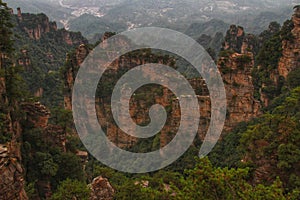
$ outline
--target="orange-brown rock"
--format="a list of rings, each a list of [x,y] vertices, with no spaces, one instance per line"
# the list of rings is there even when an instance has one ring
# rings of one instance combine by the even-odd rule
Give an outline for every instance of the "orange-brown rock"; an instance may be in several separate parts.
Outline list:
[[[91,184],[91,189],[92,191],[89,200],[113,200],[114,198],[115,191],[113,187],[111,185],[107,179],[100,176],[100,177],[95,178]]]
[[[227,117],[225,125],[225,130],[230,130],[239,123],[244,121],[248,121],[260,114],[260,102],[254,99],[254,86],[252,80],[251,72],[254,66],[253,53],[242,54],[234,53],[228,57],[221,57],[218,62],[219,68],[222,73],[222,77],[225,84],[227,99]]]
[[[48,125],[48,121],[50,116],[50,111],[43,105],[39,102],[34,102],[36,103],[22,103],[21,105],[23,109],[26,113],[28,122],[31,122],[34,126],[35,127],[44,128]]]
[[[28,36],[30,38],[33,40],[39,40],[46,35],[49,37],[52,37],[57,41],[70,45],[78,45],[82,43],[87,43],[87,40],[79,33],[68,31],[64,29],[58,29],[57,26],[56,22],[54,22],[50,21],[48,17],[44,14],[36,14],[22,13],[20,9],[19,8],[16,18],[17,18],[17,22],[16,27],[25,32]]]
[[[294,13],[292,19],[294,25],[294,29],[291,31],[294,38],[291,40],[284,40],[282,46],[283,50],[282,53],[283,55],[280,60],[278,65],[278,69],[279,75],[283,76],[283,77],[287,78],[288,74],[295,69],[300,67],[300,16],[300,9],[299,7],[295,7]]]
[[[50,22],[48,17],[46,15],[42,14],[37,15],[25,13],[25,14],[21,13],[18,13],[19,26],[26,32],[31,39],[39,40],[42,36],[43,35],[50,32],[51,31],[55,31],[57,30],[57,26],[55,22]]]
[[[20,152],[19,145],[15,143],[10,143],[7,145],[0,144],[0,199],[7,200],[27,200],[28,198],[24,189],[25,181],[23,177],[23,173],[24,173],[23,169],[20,163]]]
[[[221,71],[225,71],[224,68],[229,72],[222,74],[225,84],[227,94],[228,108],[228,116],[225,126],[225,131],[230,131],[234,126],[243,121],[248,121],[260,114],[260,103],[254,99],[254,87],[252,82],[251,71],[254,65],[252,49],[253,51],[254,47],[252,43],[252,35],[248,35],[244,38],[244,33],[242,27],[230,27],[235,30],[230,32],[234,37],[235,42],[238,37],[243,42],[239,46],[235,45],[244,54],[234,53],[225,58],[220,58],[219,63],[219,67]],[[149,120],[148,116],[149,108],[154,104],[162,104],[168,111],[169,115],[166,124],[160,133],[160,146],[164,146],[169,143],[177,132],[181,119],[181,115],[178,100],[171,91],[166,89],[151,89],[141,96],[133,96],[130,102],[130,114],[133,119],[124,119],[121,121],[132,120],[138,124],[148,124]],[[137,138],[132,137],[125,133],[116,126],[112,117],[110,104],[108,98],[104,97],[96,99],[96,106],[99,122],[101,126],[107,133],[107,137],[119,147],[126,148],[130,147],[138,141]],[[204,80],[198,78],[188,80],[197,93],[200,105],[200,112],[201,116],[198,133],[200,139],[204,138],[210,122],[210,97]],[[123,56],[113,63],[108,73],[112,76],[117,73],[119,69],[128,69],[150,62],[154,59],[159,63],[170,65],[175,61],[171,58],[165,59],[162,57],[160,58],[154,55],[138,52],[140,53]],[[65,109],[71,109],[71,92],[73,87],[75,76],[81,62],[76,55],[83,55],[82,58],[87,55],[83,47],[76,49],[75,57],[70,55],[67,60],[71,63],[65,74],[65,85],[68,92],[65,96]],[[161,95],[156,92],[161,90]]]
[[[26,193],[24,189],[25,182],[23,176],[23,170],[21,164],[21,150],[19,142],[21,137],[21,128],[20,124],[18,120],[12,120],[11,113],[11,108],[8,103],[17,103],[7,98],[7,94],[6,82],[4,77],[0,77],[0,118],[1,122],[0,133],[2,137],[7,138],[6,144],[0,144],[0,199],[9,200],[28,200]],[[9,57],[1,52],[0,53],[0,69],[5,69],[4,63]]]
[[[22,49],[21,51],[21,55],[18,59],[17,61],[18,65],[23,66],[26,71],[30,71],[32,67],[31,64],[31,60],[28,54],[28,53],[27,49]]]
[[[236,52],[241,53],[241,49],[243,42],[243,41],[245,34],[243,27],[238,26],[234,25],[231,25],[229,30],[227,32],[225,37],[225,41],[223,46],[223,50],[227,50],[231,49],[235,51]]]
[[[65,109],[70,110],[72,110],[72,104],[71,95],[76,75],[79,67],[87,56],[90,51],[89,47],[87,45],[81,44],[76,50],[75,55],[67,55],[66,63],[69,63],[69,67],[70,66],[64,74],[64,82],[65,86],[64,86],[66,91],[64,95],[64,105]]]

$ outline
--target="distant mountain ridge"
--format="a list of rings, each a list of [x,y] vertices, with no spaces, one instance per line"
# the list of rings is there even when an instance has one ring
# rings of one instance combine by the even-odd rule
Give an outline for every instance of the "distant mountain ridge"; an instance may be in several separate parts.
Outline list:
[[[248,27],[252,28],[251,31],[255,29],[260,29],[256,32],[260,32],[268,26],[269,20],[261,26],[256,26],[255,18],[262,12],[268,11],[270,12],[279,13],[279,21],[286,19],[291,13],[281,16],[281,10],[286,7],[290,7],[296,4],[296,0],[286,0],[288,1],[278,0],[274,1],[268,0],[257,0],[243,1],[231,0],[225,1],[207,0],[203,1],[193,0],[187,0],[183,1],[175,0],[117,0],[110,1],[106,0],[77,1],[79,0],[61,0],[57,1],[51,0],[42,1],[38,0],[25,0],[21,1],[13,0],[9,0],[8,5],[13,8],[22,7],[24,12],[39,13],[45,13],[53,20],[58,21],[58,27],[63,27],[75,31],[82,31],[88,39],[92,39],[95,34],[100,32],[98,26],[108,31],[116,32],[137,27],[150,26],[156,26],[175,29],[183,32],[193,23],[202,23],[214,19],[220,19],[229,24],[242,24],[247,29]],[[79,23],[85,20],[87,23]]]

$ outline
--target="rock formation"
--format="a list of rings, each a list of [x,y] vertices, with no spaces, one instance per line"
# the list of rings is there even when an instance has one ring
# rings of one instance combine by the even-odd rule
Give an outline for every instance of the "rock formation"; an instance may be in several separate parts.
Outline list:
[[[227,118],[225,126],[225,129],[230,130],[236,126],[239,122],[248,121],[256,117],[260,114],[260,102],[254,99],[254,86],[252,80],[251,72],[254,66],[254,61],[252,53],[241,54],[237,53],[233,53],[224,57],[220,57],[218,62],[219,68],[222,73],[222,77],[225,84],[227,99]]]
[[[273,71],[270,76],[272,80],[277,84],[280,75],[286,79],[291,72],[296,69],[300,69],[300,7],[296,6],[294,10],[295,11],[293,15],[292,20],[294,26],[291,32],[291,37],[287,38],[282,41],[282,56],[279,61],[278,68]],[[250,157],[248,154],[245,158],[246,161],[251,162],[256,166],[256,170],[254,172],[254,177],[253,181],[257,184],[258,183],[275,181],[274,180],[275,175],[283,180],[287,182],[284,171],[278,167],[278,156],[275,152],[270,156],[265,157],[260,155],[260,152],[258,155],[254,155],[254,157]],[[265,140],[257,140],[251,148],[255,148],[264,149],[264,147],[269,148],[271,143]],[[278,133],[282,135],[283,130],[282,132],[278,127]],[[267,98],[265,98],[265,103],[269,103]],[[291,131],[287,131],[291,134],[291,133],[296,134]],[[251,151],[258,152],[254,149]],[[276,122],[279,124],[284,122]],[[298,173],[295,177],[299,176]],[[282,142],[283,144],[286,142]]]
[[[300,57],[300,9],[299,7],[295,7],[294,13],[292,19],[294,26],[293,30],[291,32],[293,37],[295,37],[288,40],[283,40],[282,45],[282,53],[283,55],[280,60],[278,65],[278,69],[279,75],[284,76],[282,77],[287,78],[288,74],[295,69],[300,67],[300,61],[299,63]]]
[[[272,100],[279,94],[284,83],[287,79],[289,74],[300,67],[300,25],[300,10],[297,5],[294,9],[294,13],[292,19],[285,22],[280,31],[277,24],[273,23],[273,27],[269,27],[269,30],[264,32],[262,38],[266,38],[266,41],[268,41],[267,45],[276,45],[276,48],[272,50],[276,52],[271,52],[270,47],[268,47],[269,53],[262,52],[262,60],[257,67],[257,75],[261,74],[258,81],[262,82],[259,89],[260,99],[262,103],[265,107],[269,106]],[[272,56],[273,60],[268,59],[267,56]],[[275,35],[280,33],[279,37]],[[264,60],[268,60],[267,63],[264,62]],[[273,33],[277,31],[277,33]]]
[[[19,146],[15,143],[9,143],[6,145],[0,144],[0,199],[7,200],[26,200],[28,199],[26,193],[24,189],[25,182],[24,177],[23,178],[24,173],[23,169],[20,163],[20,151]]]
[[[115,191],[113,187],[111,185],[107,179],[100,176],[94,179],[91,184],[91,189],[92,191],[89,200],[113,200],[114,198]]]
[[[226,35],[225,37],[225,41],[223,46],[224,50],[232,49],[234,51],[238,53],[241,53],[241,49],[243,41],[245,35],[243,27],[238,26],[234,25],[231,25],[229,30],[228,30]]]
[[[20,53],[21,53],[20,57],[17,60],[17,64],[21,66],[23,66],[26,71],[31,71],[32,68],[31,63],[32,65],[31,61],[30,57],[29,57],[27,49],[22,49]]]
[[[22,13],[20,8],[18,8],[18,12],[16,16],[17,20],[17,27],[19,28],[26,33],[29,37],[30,38],[34,40],[39,40],[46,35],[50,33],[54,34],[56,40],[62,40],[60,41],[69,45],[74,45],[72,44],[78,45],[81,43],[87,43],[87,40],[83,38],[83,36],[79,33],[71,32],[64,29],[60,29],[58,30],[56,22],[51,22],[48,17],[44,14],[36,14]]]
[[[11,200],[28,200],[26,193],[24,189],[25,181],[23,175],[25,174],[21,165],[22,158],[21,157],[21,144],[19,143],[21,136],[21,129],[20,124],[18,120],[12,120],[11,113],[11,108],[8,103],[13,101],[8,99],[6,93],[7,93],[6,82],[5,77],[0,77],[0,131],[1,135],[0,150],[0,199]],[[4,54],[0,52],[0,69],[4,70],[4,64],[9,58]]]
[[[50,115],[50,111],[43,105],[39,102],[34,102],[36,103],[24,103],[20,105],[27,114],[27,122],[33,124],[34,127],[39,128],[46,128],[48,124],[48,122]]]
[[[64,105],[65,109],[70,110],[72,110],[72,101],[71,97],[72,95],[72,91],[76,75],[79,68],[79,67],[87,56],[90,51],[90,50],[87,45],[82,44],[76,49],[75,54],[76,55],[70,54],[68,54],[67,57],[66,62],[68,66],[65,72],[64,73],[64,85],[65,89],[64,98]]]
[[[254,65],[254,57],[253,53],[256,47],[254,35],[245,35],[242,27],[232,26],[225,41],[224,48],[229,54],[219,59],[218,64],[224,80],[226,88],[228,105],[228,116],[225,126],[225,131],[231,131],[239,122],[248,121],[260,114],[260,103],[254,99],[254,87],[252,81],[251,72]],[[145,124],[149,123],[148,115],[149,107],[154,104],[160,104],[167,108],[169,115],[166,124],[160,133],[160,147],[165,146],[174,136],[178,130],[181,119],[180,109],[178,100],[169,89],[148,88],[146,93],[142,95],[133,96],[130,105],[130,113],[134,121],[138,124]],[[111,94],[96,99],[96,107],[98,118],[102,128],[106,131],[109,139],[120,147],[127,148],[132,146],[137,142],[137,138],[132,137],[125,133],[117,127],[113,121],[110,104],[108,99]],[[121,69],[130,69],[136,66],[150,62],[156,62],[168,65],[174,62],[171,58],[165,58],[157,56],[153,54],[138,53],[138,55],[132,54],[124,56],[113,62],[108,72],[110,79],[103,79],[103,83],[110,83],[114,85],[116,80],[111,79],[118,79],[117,73]],[[89,51],[84,45],[78,47],[74,55],[68,55],[64,77],[65,75],[65,108],[71,110],[71,94],[77,71]],[[201,116],[198,134],[200,140],[204,138],[210,122],[210,99],[204,79],[197,78],[188,80],[197,93],[200,104],[200,110]],[[153,99],[153,93],[157,94]],[[101,88],[104,90],[108,88]]]
[[[19,6],[17,9],[17,16],[20,22],[21,21],[23,20],[22,15],[21,9]]]

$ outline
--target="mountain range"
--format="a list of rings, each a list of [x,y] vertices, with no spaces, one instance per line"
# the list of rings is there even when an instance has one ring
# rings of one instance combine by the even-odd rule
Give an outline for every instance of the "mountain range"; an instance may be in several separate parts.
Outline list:
[[[183,32],[188,29],[191,24],[196,23],[203,23],[215,19],[223,20],[226,24],[243,24],[245,29],[254,30],[258,33],[265,29],[270,21],[276,17],[277,21],[282,22],[291,14],[290,7],[297,4],[298,0],[286,0],[288,1],[278,0],[274,1],[270,0],[256,0],[244,1],[230,0],[226,1],[206,0],[201,1],[195,0],[187,0],[183,1],[177,0],[115,0],[111,1],[105,0],[91,0],[87,1],[71,0],[47,0],[43,1],[39,0],[9,0],[8,5],[13,8],[22,7],[23,12],[38,13],[44,13],[48,15],[50,19],[58,22],[58,26],[75,31],[81,31],[88,39],[92,40],[95,34],[102,34],[106,31],[118,32],[137,27],[152,26],[156,26],[175,29]]]

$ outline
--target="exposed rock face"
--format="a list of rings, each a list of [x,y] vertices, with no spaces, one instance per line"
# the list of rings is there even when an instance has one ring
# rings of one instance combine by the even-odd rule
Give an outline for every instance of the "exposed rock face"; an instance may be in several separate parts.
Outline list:
[[[43,35],[50,32],[51,31],[57,31],[57,26],[55,22],[50,22],[48,17],[44,14],[35,15],[26,13],[24,14],[19,11],[17,17],[18,15],[18,19],[19,25],[28,35],[31,39],[39,40],[42,36]]]
[[[243,27],[238,26],[234,25],[231,25],[229,30],[228,30],[226,35],[225,38],[224,47],[223,45],[224,50],[232,49],[234,51],[238,53],[241,53],[241,49],[243,42],[244,37],[245,35]]]
[[[72,95],[72,91],[76,75],[79,68],[79,67],[87,56],[90,51],[90,50],[87,45],[81,44],[76,50],[76,51],[75,55],[67,55],[66,63],[69,63],[69,66],[67,70],[64,74],[64,78],[65,90],[66,90],[64,96],[64,105],[65,109],[70,110],[72,110],[72,101],[71,97]]]
[[[18,7],[17,10],[17,15],[19,20],[22,21],[23,20],[22,15],[21,8]]]
[[[250,34],[245,34],[242,27],[238,27],[234,25],[232,25],[225,38],[225,42],[223,48],[224,52],[220,54],[220,57],[217,64],[219,69],[222,73],[222,77],[225,84],[227,99],[227,118],[225,124],[225,130],[229,131],[230,130],[239,123],[244,121],[246,122],[257,116],[261,114],[260,110],[261,106],[259,101],[255,100],[254,95],[255,89],[252,81],[252,77],[251,73],[254,66],[254,55],[257,51],[258,45],[257,41],[254,35]]]
[[[249,53],[245,54],[234,53],[226,57],[221,57],[218,64],[221,72],[225,85],[227,97],[227,113],[226,128],[229,130],[240,122],[244,121],[248,121],[260,114],[260,102],[254,99],[254,87],[252,81],[251,71],[254,66],[253,54]]]
[[[25,192],[24,187],[25,181],[23,177],[23,169],[20,163],[20,150],[17,144],[11,143],[7,146],[2,144],[0,144],[0,199],[7,200],[27,200],[28,198]]]
[[[257,40],[255,35],[251,34],[246,34],[243,27],[234,25],[231,25],[229,30],[228,30],[226,35],[225,37],[225,41],[223,45],[222,50],[231,50],[234,52],[243,54],[247,54],[248,52],[252,52],[255,56],[258,50],[259,44],[259,42]]]
[[[228,40],[223,49],[231,50],[234,48],[243,53],[232,53],[226,57],[221,57],[218,63],[224,80],[226,88],[228,105],[228,116],[225,126],[225,131],[229,131],[240,122],[244,121],[248,121],[260,114],[260,103],[254,99],[254,87],[252,82],[251,71],[254,65],[253,52],[256,45],[252,42],[255,40],[253,35],[245,35],[242,27],[238,27],[232,26],[229,32],[235,39],[235,44],[231,44]],[[147,96],[144,94],[144,100],[137,96],[133,96],[130,102],[130,114],[134,122],[138,124],[149,124],[149,119],[147,114],[151,105],[156,104],[160,104],[168,109],[169,116],[165,126],[160,132],[160,146],[162,147],[169,143],[177,132],[181,121],[181,114],[178,99],[173,95],[171,91],[166,88],[164,89],[147,89],[149,94],[156,94],[153,100],[153,95]],[[117,127],[113,121],[110,104],[108,100],[109,94],[106,99],[105,97],[96,99],[96,107],[98,118],[102,128],[106,130],[107,136],[110,140],[120,147],[125,148],[130,147],[136,143],[137,139],[125,133]],[[200,111],[201,115],[198,133],[200,139],[204,138],[210,122],[211,107],[209,94],[204,80],[198,78],[189,80],[190,83],[197,93],[200,105]],[[82,46],[77,49],[73,56],[69,55],[67,61],[69,67],[65,74],[65,85],[66,89],[69,93],[65,93],[65,109],[71,109],[71,93],[76,75],[79,66],[87,55],[88,51]],[[152,58],[156,62],[168,65],[172,64],[172,59],[159,58],[154,55],[141,55],[137,56],[131,55],[122,57],[114,62],[109,70],[110,76],[117,74],[119,69],[128,69],[150,62]],[[120,121],[126,122],[130,119],[124,119]],[[78,58],[78,55],[82,55],[81,59]],[[238,37],[241,43],[237,42]],[[109,82],[111,79],[104,81]],[[190,109],[195,111],[195,108]]]
[[[27,126],[40,129],[41,133],[41,138],[46,141],[47,141],[47,145],[54,147],[60,147],[61,151],[66,152],[66,145],[67,139],[66,134],[66,130],[60,126],[54,125],[48,123],[50,116],[50,111],[43,105],[39,102],[32,103],[21,103],[21,107],[26,114],[26,118],[25,118]],[[46,176],[39,179],[36,184],[36,188],[43,198],[48,199],[52,196],[52,187],[51,182],[48,176]]]
[[[7,137],[7,141],[3,141],[7,144],[0,144],[0,199],[9,200],[26,200],[28,199],[24,189],[23,169],[21,165],[21,154],[20,145],[17,141],[21,138],[21,129],[20,125],[18,121],[13,121],[11,118],[10,108],[8,104],[9,100],[6,95],[6,82],[4,77],[0,77],[0,121],[1,119],[0,132],[1,136]],[[0,52],[0,69],[3,69],[5,61],[8,57]]]
[[[24,103],[21,105],[23,109],[27,114],[27,120],[35,126],[33,127],[45,128],[47,127],[49,118],[50,116],[50,111],[43,105],[39,102],[34,102],[36,103]]]
[[[293,71],[300,68],[300,11],[299,7],[295,7],[294,13],[292,19],[293,20],[286,21],[280,31],[279,25],[275,23],[271,23],[268,31],[263,32],[261,35],[262,39],[264,38],[267,40],[272,38],[276,34],[274,33],[280,34],[280,40],[273,38],[272,42],[276,41],[276,45],[280,46],[276,47],[277,51],[273,55],[280,54],[279,60],[271,64],[260,64],[257,68],[259,73],[264,74],[265,78],[261,79],[261,85],[259,85],[259,89],[260,99],[262,103],[265,107],[269,106],[272,100],[279,94],[284,83],[287,79],[288,75]],[[282,46],[282,51],[278,50]],[[270,54],[273,52],[267,52]]]
[[[43,138],[48,139],[49,143],[51,140],[51,144],[62,149],[62,151],[66,152],[66,136],[65,131],[61,126],[49,124],[48,122],[51,114],[49,110],[43,105],[39,102],[34,102],[36,103],[22,103],[21,106],[24,111],[25,111],[26,115],[26,122],[27,124],[31,124],[34,128],[39,128],[42,130],[43,134]]]
[[[91,184],[91,188],[92,190],[91,195],[89,199],[92,200],[113,200],[114,198],[115,191],[113,187],[111,185],[107,179],[100,176],[100,177],[95,178]]]
[[[292,18],[292,20],[294,24],[294,29],[292,30],[292,34],[294,37],[291,41],[285,40],[283,42],[282,46],[283,50],[282,53],[283,55],[280,60],[278,65],[278,69],[279,75],[283,76],[283,77],[287,78],[288,74],[295,69],[300,67],[300,16],[300,9],[299,7],[295,7],[295,12]]]
[[[18,65],[23,66],[26,71],[30,71],[32,67],[31,64],[31,60],[26,49],[22,49],[21,51],[21,55],[17,61]]]
[[[49,33],[51,33],[55,35],[55,40],[62,40],[60,41],[69,45],[78,45],[82,43],[87,43],[87,40],[83,38],[83,36],[79,33],[71,32],[64,29],[62,29],[58,30],[56,22],[51,22],[48,17],[44,14],[36,14],[22,13],[20,8],[19,10],[18,8],[17,19],[17,26],[22,30],[27,33],[27,34],[31,39],[35,40],[39,40],[43,37]]]

